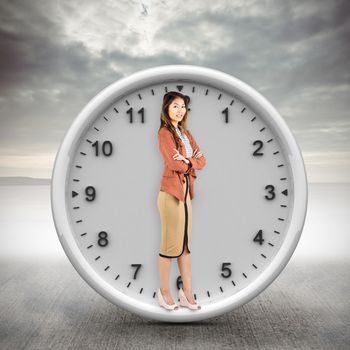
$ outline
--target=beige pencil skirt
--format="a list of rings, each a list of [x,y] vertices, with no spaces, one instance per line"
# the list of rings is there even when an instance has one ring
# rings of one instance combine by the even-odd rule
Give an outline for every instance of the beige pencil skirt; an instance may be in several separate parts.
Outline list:
[[[163,257],[173,258],[181,256],[187,246],[188,251],[190,252],[189,246],[191,241],[192,219],[192,210],[191,201],[189,193],[189,179],[187,174],[185,174],[185,180],[183,187],[185,201],[183,202],[179,200],[174,196],[163,191],[160,191],[158,195],[157,203],[160,215],[161,225],[162,230],[161,235],[160,251],[159,255]]]

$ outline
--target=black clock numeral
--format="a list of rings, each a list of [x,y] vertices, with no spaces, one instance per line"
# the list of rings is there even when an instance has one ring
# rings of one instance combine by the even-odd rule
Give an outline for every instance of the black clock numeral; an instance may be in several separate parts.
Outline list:
[[[137,276],[137,274],[140,269],[142,265],[143,264],[131,264],[132,267],[136,267],[135,272],[133,278],[135,280]]]
[[[229,262],[225,262],[223,263],[222,264],[221,271],[223,271],[221,274],[222,277],[227,278],[231,276],[232,272],[230,268],[228,266],[232,264]],[[227,274],[222,273],[225,272],[227,273]]]
[[[183,283],[181,277],[181,275],[177,277],[176,284],[178,290],[181,288],[183,288]],[[181,283],[181,287],[180,285]]]
[[[104,247],[108,245],[108,241],[107,236],[108,236],[107,232],[103,231],[102,231],[98,233],[98,237],[99,237],[98,241],[98,245],[102,247]]]
[[[228,123],[229,116],[228,113],[229,109],[228,111],[228,107],[226,107],[221,113],[225,115],[225,123]]]
[[[132,107],[130,108],[125,112],[130,115],[130,123],[133,123],[133,108]]]
[[[258,242],[261,246],[262,245],[264,241],[263,236],[263,230],[262,232],[261,228],[255,236],[253,240],[254,242]]]
[[[261,150],[263,146],[263,142],[260,140],[255,140],[253,143],[254,147],[256,145],[258,145],[258,148],[253,152],[253,156],[261,156],[265,153],[259,152],[260,148]]]
[[[86,200],[89,201],[93,201],[95,199],[96,193],[95,188],[93,186],[89,186],[85,188],[85,194],[89,197],[85,197]]]
[[[104,156],[109,156],[112,154],[113,148],[112,144],[111,142],[107,140],[102,143],[102,152]],[[95,156],[99,156],[99,147],[98,145],[99,141],[96,141],[90,146],[95,147]]]
[[[141,122],[144,123],[144,108],[142,107],[138,112],[140,115],[141,113]]]
[[[133,109],[131,106],[126,112],[128,115],[129,113],[129,122],[132,123],[133,123]],[[141,115],[141,122],[144,123],[145,121],[145,111],[143,106],[137,113]]]
[[[271,200],[275,198],[275,187],[272,185],[267,185],[266,184],[265,189],[268,190],[268,193],[271,194],[271,197],[265,196],[267,195],[263,196],[268,200]]]

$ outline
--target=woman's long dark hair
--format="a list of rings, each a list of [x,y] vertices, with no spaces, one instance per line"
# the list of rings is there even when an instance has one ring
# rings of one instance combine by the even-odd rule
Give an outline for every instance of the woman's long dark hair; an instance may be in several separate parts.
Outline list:
[[[171,119],[168,112],[168,109],[173,100],[177,97],[182,98],[185,104],[186,112],[182,120],[178,124],[181,128],[181,132],[187,131],[186,125],[188,113],[188,105],[190,101],[190,97],[182,94],[176,91],[171,91],[166,93],[163,97],[163,102],[160,115],[160,126],[158,132],[160,131],[162,127],[166,127],[172,134],[176,144],[178,150],[181,140],[178,135],[173,124],[172,125]]]

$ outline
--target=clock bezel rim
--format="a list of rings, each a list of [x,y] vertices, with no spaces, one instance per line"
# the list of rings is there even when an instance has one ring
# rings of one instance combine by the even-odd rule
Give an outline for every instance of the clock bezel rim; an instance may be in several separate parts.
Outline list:
[[[194,321],[215,317],[243,305],[258,295],[273,282],[276,277],[282,272],[294,252],[300,237],[305,222],[308,198],[306,173],[301,151],[292,133],[281,116],[268,100],[252,87],[235,77],[220,71],[205,67],[190,65],[164,65],[143,70],[116,81],[105,88],[89,101],[74,120],[61,143],[56,156],[53,169],[51,183],[51,205],[54,222],[59,239],[66,254],[74,267],[81,276],[94,290],[114,304],[147,318],[173,322]],[[182,309],[170,314],[158,305],[155,306],[138,300],[121,292],[108,283],[88,264],[76,243],[66,210],[66,182],[69,171],[70,153],[76,149],[75,145],[79,140],[86,127],[91,122],[117,99],[137,88],[138,89],[157,83],[174,80],[186,81],[186,77],[191,81],[213,86],[229,93],[231,89],[237,89],[242,94],[231,93],[245,103],[257,113],[264,112],[260,115],[269,126],[276,126],[273,131],[278,134],[288,152],[294,187],[294,200],[290,224],[286,231],[286,237],[277,253],[263,272],[247,286],[238,292],[227,298],[206,306],[199,311],[194,312]],[[294,234],[290,233],[293,228]]]

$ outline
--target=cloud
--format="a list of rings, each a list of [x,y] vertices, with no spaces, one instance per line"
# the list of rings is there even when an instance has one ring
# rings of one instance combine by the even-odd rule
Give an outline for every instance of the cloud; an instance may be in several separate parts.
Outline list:
[[[350,1],[219,1],[203,6],[203,1],[180,2],[172,1],[105,1],[101,5],[92,0],[84,2],[55,0],[47,2],[37,1],[1,1],[0,6],[0,41],[1,45],[0,72],[0,156],[29,156],[45,150],[54,153],[71,122],[86,103],[102,89],[122,77],[142,69],[165,64],[199,64],[229,73],[246,82],[263,94],[282,114],[305,152],[325,151],[340,152],[350,148],[349,92],[350,88],[349,46],[350,38]],[[0,175],[5,168],[4,164],[0,169]]]

